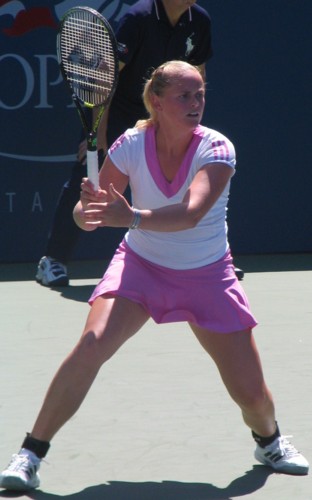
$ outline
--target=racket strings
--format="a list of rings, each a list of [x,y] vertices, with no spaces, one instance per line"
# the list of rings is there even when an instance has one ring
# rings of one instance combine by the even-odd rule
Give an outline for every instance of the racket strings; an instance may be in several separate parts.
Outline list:
[[[61,56],[63,64],[69,83],[76,94],[86,105],[100,105],[108,99],[110,93],[115,80],[115,56],[110,37],[105,25],[97,18],[91,15],[87,12],[83,12],[78,16],[69,16],[66,21],[63,27],[60,43]]]

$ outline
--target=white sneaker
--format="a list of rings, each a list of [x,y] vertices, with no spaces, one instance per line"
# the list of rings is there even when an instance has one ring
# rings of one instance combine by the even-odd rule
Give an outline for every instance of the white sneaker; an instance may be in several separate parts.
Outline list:
[[[41,284],[45,286],[67,286],[69,283],[69,279],[67,274],[67,270],[66,266],[50,257],[45,256],[40,259],[37,270],[36,277],[36,281]]]
[[[272,443],[264,448],[257,445],[255,452],[255,458],[261,463],[271,467],[278,472],[299,475],[304,475],[308,474],[309,467],[309,463],[304,457],[286,438],[290,436],[280,436]]]
[[[7,468],[0,475],[0,487],[8,490],[25,491],[36,488],[40,485],[40,479],[38,471],[40,466],[40,459],[32,452],[22,448],[18,454],[14,454]]]

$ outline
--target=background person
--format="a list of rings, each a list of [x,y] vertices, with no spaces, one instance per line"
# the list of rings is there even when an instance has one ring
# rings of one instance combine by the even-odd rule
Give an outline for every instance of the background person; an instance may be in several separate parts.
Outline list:
[[[172,61],[159,67],[145,86],[144,99],[151,118],[138,123],[136,128],[128,129],[111,147],[100,173],[100,189],[95,192],[91,182],[83,178],[81,197],[74,210],[75,222],[84,230],[91,231],[104,226],[129,228],[106,272],[90,298],[91,307],[82,336],[73,350],[64,361],[53,379],[31,433],[27,435],[20,450],[0,476],[0,486],[7,489],[29,489],[39,486],[38,468],[49,448],[51,439],[79,408],[103,364],[113,356],[120,347],[152,318],[158,323],[186,321],[201,344],[214,361],[229,394],[241,409],[243,419],[257,443],[255,454],[257,460],[279,472],[295,474],[308,474],[309,463],[280,433],[276,420],[273,399],[264,379],[259,355],[252,332],[256,321],[249,308],[248,300],[235,274],[227,234],[226,212],[231,180],[235,170],[235,152],[233,144],[220,133],[200,125],[205,105],[205,84],[198,69],[186,62]],[[123,195],[129,183],[134,209]]]
[[[138,119],[147,115],[142,99],[144,81],[150,71],[166,61],[172,59],[184,60],[200,67],[201,73],[205,76],[205,64],[212,55],[211,36],[211,21],[208,12],[196,5],[195,0],[140,0],[130,8],[120,21],[116,31],[120,68],[118,85],[108,113],[102,119],[98,133],[98,148],[102,153],[107,151],[107,147],[128,128],[133,126]],[[36,280],[44,286],[66,286],[69,282],[67,266],[80,237],[80,229],[73,223],[72,210],[79,199],[81,178],[86,175],[85,155],[86,151],[85,143],[81,142],[77,161],[73,166],[70,179],[65,183],[59,197],[44,255],[40,260],[36,274]],[[243,279],[243,271],[236,268],[237,276]],[[119,231],[121,240],[124,233],[123,229]],[[103,159],[103,154],[100,154],[100,166]]]

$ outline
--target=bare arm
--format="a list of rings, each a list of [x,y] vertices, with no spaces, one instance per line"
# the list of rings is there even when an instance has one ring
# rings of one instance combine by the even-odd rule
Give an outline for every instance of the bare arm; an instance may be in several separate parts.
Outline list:
[[[220,196],[233,173],[232,168],[220,162],[207,165],[198,172],[186,193],[181,203],[156,209],[145,209],[140,211],[141,215],[140,228],[153,231],[170,232],[185,230],[196,226],[201,219],[212,207]],[[134,217],[133,209],[129,205],[114,180],[114,176],[123,190],[127,177],[120,173],[109,159],[105,163],[101,172],[101,184],[108,196],[104,203],[100,200],[90,200],[84,213],[84,224],[99,227],[107,226],[116,227],[130,227]],[[109,174],[103,178],[106,167]]]
[[[212,163],[201,169],[194,178],[181,203],[152,210],[142,210],[140,228],[165,232],[178,231],[188,229],[195,227],[202,218],[213,206],[222,193],[233,173],[232,168],[225,164],[221,163]]]
[[[107,156],[100,171],[99,177],[100,189],[95,191],[91,182],[86,178],[82,179],[81,190],[81,196],[73,211],[73,216],[76,224],[82,229],[88,231],[94,230],[98,227],[104,225],[100,219],[99,223],[93,223],[99,219],[94,210],[91,219],[91,223],[90,225],[90,216],[87,214],[90,209],[90,204],[100,204],[101,208],[107,206],[107,204],[112,205],[115,199],[111,192],[110,185],[114,184],[119,193],[123,193],[128,185],[128,177],[120,172]],[[124,217],[126,214],[126,221],[121,220],[121,224],[117,227],[127,227],[128,220],[130,225],[133,215],[133,211],[125,199],[124,200],[129,211],[124,210]]]

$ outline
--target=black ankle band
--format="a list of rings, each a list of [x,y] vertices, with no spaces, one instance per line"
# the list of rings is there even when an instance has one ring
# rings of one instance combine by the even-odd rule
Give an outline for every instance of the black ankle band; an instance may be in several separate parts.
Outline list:
[[[22,445],[22,448],[26,448],[27,450],[31,451],[36,454],[37,457],[41,459],[45,457],[50,447],[50,443],[48,442],[39,440],[34,438],[28,433]]]
[[[254,439],[259,445],[259,446],[263,448],[267,446],[273,442],[273,441],[279,437],[280,437],[280,433],[279,428],[277,422],[276,423],[276,429],[275,433],[271,436],[267,437],[263,437],[258,435],[253,431],[252,430],[252,435]]]

